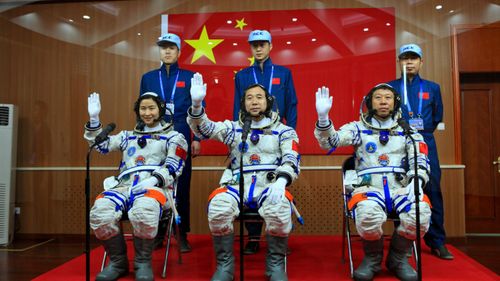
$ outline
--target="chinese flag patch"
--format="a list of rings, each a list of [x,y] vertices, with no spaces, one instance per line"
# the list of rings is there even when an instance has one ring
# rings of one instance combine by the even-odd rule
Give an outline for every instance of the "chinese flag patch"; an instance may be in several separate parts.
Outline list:
[[[183,88],[185,87],[185,81],[179,81],[176,83],[176,87]]]
[[[427,100],[429,99],[429,92],[422,92],[421,94],[421,98]]]
[[[299,149],[298,141],[297,143],[294,139],[292,142],[292,150],[298,153]]]
[[[428,147],[426,143],[424,142],[419,142],[419,152],[424,154],[427,155],[428,155]]]
[[[187,155],[187,151],[182,148],[183,147],[177,146],[175,154],[179,157],[183,159],[184,160],[186,160]]]
[[[272,80],[272,84],[275,85],[279,85],[280,83],[280,78],[279,77],[277,78],[273,78]]]

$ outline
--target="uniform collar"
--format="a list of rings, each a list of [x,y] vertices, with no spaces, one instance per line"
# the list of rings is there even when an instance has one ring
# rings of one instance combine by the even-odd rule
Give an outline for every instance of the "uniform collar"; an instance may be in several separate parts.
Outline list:
[[[175,63],[170,65],[170,69],[169,73],[171,74],[176,73],[179,68],[178,62]],[[161,70],[166,72],[166,64],[162,63]]]
[[[264,61],[263,66],[264,69],[271,66],[272,65],[273,65],[271,58],[272,57],[269,57]],[[259,62],[257,61],[255,61],[253,65],[255,68],[259,68]]]
[[[419,83],[421,82],[418,82],[422,79],[420,78],[419,74],[418,74],[416,75],[415,75],[413,79],[410,83],[410,84]],[[402,80],[403,80],[402,76],[401,79]]]

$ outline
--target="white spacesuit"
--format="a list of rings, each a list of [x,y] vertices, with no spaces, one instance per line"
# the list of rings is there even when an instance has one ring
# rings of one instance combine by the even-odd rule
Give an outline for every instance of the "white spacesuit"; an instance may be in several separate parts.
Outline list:
[[[98,239],[105,240],[118,234],[120,230],[118,223],[124,211],[128,213],[128,217],[134,229],[134,236],[147,239],[151,239],[155,237],[162,208],[169,209],[172,203],[168,201],[166,192],[172,193],[174,181],[182,172],[187,149],[187,144],[183,136],[174,130],[172,124],[161,121],[161,126],[158,131],[145,132],[136,127],[133,131],[122,131],[95,147],[101,153],[106,153],[118,150],[122,152],[122,160],[120,164],[118,176],[105,179],[104,186],[105,191],[98,196],[90,213],[92,227]],[[145,188],[138,187],[138,183],[151,177],[157,177],[162,184]],[[100,133],[102,129],[92,130],[86,126],[85,139],[92,145],[95,137]]]
[[[150,268],[151,253],[153,245],[153,239],[157,233],[159,220],[163,211],[172,207],[174,203],[172,193],[174,189],[175,180],[181,175],[187,153],[187,143],[183,135],[175,131],[172,124],[161,120],[165,111],[163,103],[155,99],[162,113],[153,127],[148,127],[140,120],[133,131],[123,131],[98,144],[95,149],[104,154],[114,151],[122,151],[122,158],[118,175],[104,179],[104,192],[97,196],[96,200],[90,212],[90,224],[97,238],[103,241],[111,261],[111,265],[98,276],[96,280],[113,280],[128,271],[128,264],[126,256],[126,248],[119,225],[119,221],[125,212],[133,227],[134,235],[134,244],[136,251],[136,278],[143,280],[149,280],[153,277]],[[95,122],[92,127],[92,114],[90,123],[86,123],[84,137],[90,145],[94,145],[96,137],[102,132],[101,123]],[[139,119],[139,104],[141,100],[157,97],[154,93],[145,93],[136,103],[135,109]],[[138,278],[137,272],[140,267],[148,268],[145,277]],[[89,96],[89,113],[91,106]]]
[[[294,130],[278,121],[278,115],[273,112],[269,123],[260,128],[253,125],[249,134],[250,141],[246,142],[248,147],[243,156],[244,186],[245,186],[244,201],[245,205],[250,208],[259,208],[259,213],[264,219],[266,223],[266,232],[272,235],[287,237],[291,229],[291,204],[285,196],[278,204],[272,204],[266,199],[269,186],[280,175],[285,175],[293,181],[298,177],[299,158],[298,151],[298,138]],[[188,115],[188,123],[196,135],[201,138],[207,138],[219,140],[228,146],[230,152],[232,175],[221,180],[224,185],[212,193],[208,209],[209,224],[212,234],[218,236],[233,233],[233,221],[239,214],[238,206],[239,200],[238,182],[241,139],[241,123],[232,121],[216,122],[210,121],[205,113],[199,116]],[[257,139],[256,144],[251,141]]]
[[[400,248],[407,248],[416,236],[416,223],[414,186],[411,179],[415,177],[414,161],[417,161],[420,186],[424,186],[429,178],[429,168],[427,154],[427,147],[420,134],[412,132],[412,137],[416,141],[417,159],[414,159],[414,150],[412,142],[405,134],[403,129],[398,124],[399,96],[388,84],[381,84],[373,88],[364,100],[368,109],[368,113],[361,111],[361,120],[346,124],[336,131],[331,121],[317,123],[314,134],[322,148],[330,150],[343,146],[353,146],[355,150],[355,169],[357,177],[352,184],[354,188],[348,207],[354,217],[357,230],[359,234],[364,240],[365,258],[375,252],[377,256],[368,268],[372,273],[364,274],[362,266],[355,273],[355,280],[371,280],[374,274],[379,271],[383,248],[382,237],[383,233],[382,224],[387,220],[387,213],[396,213],[399,217],[401,222],[395,231],[391,251],[395,243],[400,242]],[[384,94],[394,97],[396,101],[392,110],[394,112],[385,119],[377,118],[377,114],[371,106],[372,95],[378,91],[385,91]],[[420,230],[422,235],[428,230],[431,212],[429,202],[420,190],[420,197],[424,200],[420,202]],[[317,98],[317,106],[328,102],[328,88],[318,89]],[[403,280],[413,280],[413,275],[407,272],[402,272]],[[320,116],[321,107],[317,111]],[[331,98],[329,102],[331,107]]]
[[[201,101],[204,97],[206,89],[199,89],[201,75],[194,74],[191,91],[193,105],[188,111],[188,123],[195,134],[202,139],[213,139],[223,142],[229,148],[232,173],[225,173],[221,180],[222,186],[214,191],[209,197],[208,216],[209,226],[213,236],[218,266],[212,280],[232,280],[234,272],[234,259],[232,255],[233,241],[233,221],[239,214],[239,178],[240,158],[243,150],[244,196],[244,203],[246,207],[256,209],[266,222],[266,230],[269,247],[267,258],[267,267],[266,274],[273,280],[287,280],[283,265],[283,259],[286,252],[287,238],[292,228],[290,195],[285,192],[285,188],[298,178],[299,170],[298,138],[294,129],[281,123],[278,114],[271,112],[272,104],[272,98],[262,86],[253,85],[252,90],[265,97],[267,107],[256,119],[252,119],[248,139],[245,146],[242,142],[243,121],[237,122],[227,120],[223,122],[214,122],[209,119],[201,106]],[[244,104],[243,104],[243,113],[247,115]]]

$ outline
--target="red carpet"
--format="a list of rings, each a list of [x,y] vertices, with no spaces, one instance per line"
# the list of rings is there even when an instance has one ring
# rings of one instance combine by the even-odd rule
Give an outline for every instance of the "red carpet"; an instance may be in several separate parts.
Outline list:
[[[289,243],[293,253],[288,257],[288,275],[290,280],[312,281],[321,280],[351,280],[349,276],[349,265],[341,263],[341,237],[335,236],[292,236]],[[455,257],[454,261],[445,261],[431,255],[428,248],[423,246],[422,253],[423,267],[423,280],[500,280],[499,276],[453,247],[449,246]],[[194,251],[183,255],[183,264],[177,264],[177,252],[174,245],[169,261],[166,280],[209,280],[215,267],[214,256],[211,243],[211,238],[207,235],[193,235],[189,237]],[[34,279],[38,281],[73,280],[85,280],[85,255],[82,255]],[[263,248],[258,255],[245,256],[245,280],[264,280],[264,263],[265,243]],[[99,271],[104,248],[100,247],[91,252],[91,281]],[[162,280],[161,276],[164,248],[154,251],[153,263],[156,280]],[[353,244],[355,249],[354,256],[355,267],[360,263],[362,256],[360,239],[355,237]],[[385,269],[377,276],[376,280],[397,280]],[[131,274],[119,280],[134,280],[133,267],[133,252],[129,251]],[[240,243],[235,243],[235,254],[238,259],[237,247]],[[133,245],[129,244],[129,249],[133,249]],[[236,277],[240,276],[237,271]]]

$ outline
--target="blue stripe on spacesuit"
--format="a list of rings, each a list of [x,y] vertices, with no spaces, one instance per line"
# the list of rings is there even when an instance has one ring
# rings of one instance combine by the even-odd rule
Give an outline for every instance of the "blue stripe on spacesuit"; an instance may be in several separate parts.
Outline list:
[[[374,192],[366,192],[366,196],[373,201],[374,201],[379,205],[380,205],[383,210],[385,211],[386,209],[385,203],[383,199],[382,199],[378,193]]]
[[[113,191],[105,191],[101,194],[103,194],[105,199],[106,198],[111,201],[116,204],[115,211],[123,211],[126,203],[126,201],[125,197],[121,194],[117,192]]]
[[[394,200],[396,204],[395,203],[396,212],[399,214],[403,212],[409,212],[411,208],[411,201],[410,203],[407,199],[407,196],[403,195],[398,195]]]
[[[206,135],[202,130],[200,127],[200,125],[196,125],[196,129],[199,133],[204,139],[209,139],[210,137],[210,135]]]
[[[249,191],[248,196],[247,204],[246,204],[249,208],[254,209],[258,206],[257,205],[254,201],[253,203],[253,196],[255,188],[257,177],[256,179],[256,175],[252,175],[252,180]]]
[[[387,210],[388,214],[392,212],[392,203],[390,193],[387,176],[383,176],[383,179],[382,177],[384,191],[385,203]]]
[[[149,139],[153,139],[168,140],[168,138],[164,136],[160,136],[156,135],[155,136],[151,135],[143,135],[139,136],[133,135],[135,136],[128,136],[127,138],[128,140],[132,140],[136,139],[140,137],[140,138]]]

